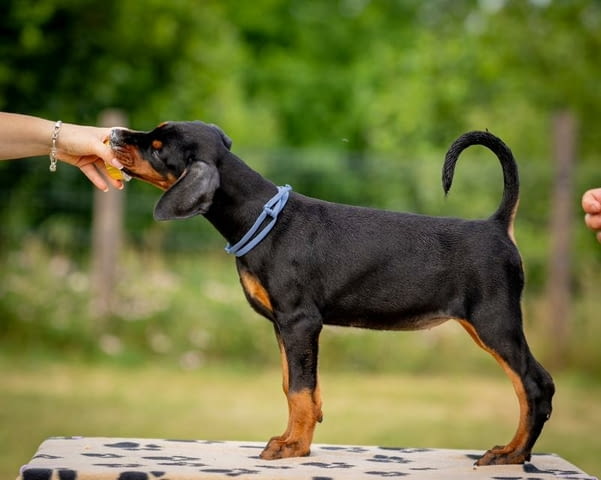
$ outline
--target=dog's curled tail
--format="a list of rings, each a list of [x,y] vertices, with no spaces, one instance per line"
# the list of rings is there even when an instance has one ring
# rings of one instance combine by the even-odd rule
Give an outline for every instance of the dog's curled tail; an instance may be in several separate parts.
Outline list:
[[[446,155],[442,173],[442,180],[445,196],[449,191],[452,184],[456,162],[462,151],[472,145],[481,145],[486,147],[496,154],[502,166],[504,181],[504,189],[501,203],[491,218],[500,222],[510,229],[517,209],[519,198],[519,180],[517,164],[509,147],[500,139],[487,131],[473,131],[460,136],[451,146]]]

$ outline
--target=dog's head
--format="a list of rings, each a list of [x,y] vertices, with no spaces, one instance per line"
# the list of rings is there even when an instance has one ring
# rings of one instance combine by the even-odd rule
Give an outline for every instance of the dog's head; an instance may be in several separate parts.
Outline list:
[[[181,219],[204,213],[209,209],[215,192],[220,183],[218,164],[220,158],[231,148],[231,141],[218,126],[197,122],[165,122],[149,132],[134,131],[127,129],[113,129],[110,138],[110,144],[116,156],[124,167],[124,172],[135,178],[145,181],[165,191],[155,207],[154,216],[157,220]]]

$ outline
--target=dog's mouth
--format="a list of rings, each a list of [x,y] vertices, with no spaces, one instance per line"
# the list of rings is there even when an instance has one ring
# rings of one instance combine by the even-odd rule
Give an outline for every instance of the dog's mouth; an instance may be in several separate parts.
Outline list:
[[[136,178],[151,184],[163,190],[169,189],[178,179],[175,175],[168,173],[165,175],[155,170],[150,162],[144,158],[136,146],[124,143],[117,133],[114,129],[108,140],[108,144],[119,161],[123,166],[122,173],[130,178]]]
[[[132,175],[128,174],[125,168],[120,169],[106,162],[105,163],[105,167],[108,174],[111,178],[128,182],[132,179]],[[111,143],[110,135],[103,140],[103,143],[111,148],[116,157],[118,157]]]

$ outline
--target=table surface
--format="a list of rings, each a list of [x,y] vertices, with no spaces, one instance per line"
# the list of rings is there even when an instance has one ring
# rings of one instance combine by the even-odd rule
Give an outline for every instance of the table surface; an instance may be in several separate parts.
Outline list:
[[[306,457],[268,461],[258,458],[264,443],[228,441],[182,440],[86,437],[52,437],[43,442],[29,463],[21,468],[18,480],[176,480],[237,479],[276,480],[297,479],[302,480],[399,478],[408,477],[415,479],[493,479],[498,480],[595,479],[555,454],[534,454],[531,461],[523,465],[475,467],[474,462],[484,452],[475,450],[455,450],[420,448],[390,448],[384,447],[314,444],[310,456]]]

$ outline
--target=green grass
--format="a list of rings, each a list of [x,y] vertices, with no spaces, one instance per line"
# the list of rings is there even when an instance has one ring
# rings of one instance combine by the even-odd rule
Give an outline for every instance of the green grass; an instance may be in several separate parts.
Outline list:
[[[0,479],[15,478],[19,469],[34,453],[38,445],[47,437],[68,435],[264,441],[283,430],[286,422],[286,409],[278,370],[244,370],[213,366],[190,371],[151,364],[145,367],[128,368],[109,364],[81,364],[62,362],[33,363],[0,356]],[[400,367],[398,373],[343,373],[324,369],[321,378],[324,401],[324,422],[317,428],[315,442],[371,445],[484,449],[510,440],[517,422],[517,404],[510,383],[501,373],[489,375],[459,373],[420,375],[406,374]],[[601,472],[601,388],[571,376],[558,376],[556,380],[558,389],[554,413],[536,446],[536,452],[556,452],[592,475]]]

